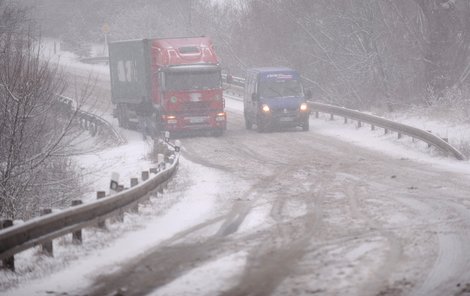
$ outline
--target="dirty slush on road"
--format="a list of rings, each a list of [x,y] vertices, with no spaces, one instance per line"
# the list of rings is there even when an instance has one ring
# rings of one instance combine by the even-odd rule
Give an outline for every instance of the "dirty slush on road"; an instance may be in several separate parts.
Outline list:
[[[344,295],[427,295],[455,294],[465,290],[465,272],[470,267],[464,247],[470,243],[470,215],[464,198],[469,186],[465,178],[404,159],[400,159],[365,150],[360,150],[343,142],[311,133],[281,132],[262,134],[244,131],[240,114],[229,114],[233,120],[231,128],[223,138],[196,137],[183,139],[184,151],[183,155],[188,161],[211,168],[229,176],[226,182],[241,183],[236,191],[220,192],[218,200],[218,212],[204,222],[178,234],[136,258],[129,264],[124,264],[119,272],[99,278],[92,295],[108,293],[121,289],[127,295],[140,295],[152,292],[159,296],[159,288],[213,261],[242,252],[245,262],[237,274],[229,278],[214,294],[227,295],[291,295],[295,294]],[[261,221],[248,227],[244,225],[256,214]]]

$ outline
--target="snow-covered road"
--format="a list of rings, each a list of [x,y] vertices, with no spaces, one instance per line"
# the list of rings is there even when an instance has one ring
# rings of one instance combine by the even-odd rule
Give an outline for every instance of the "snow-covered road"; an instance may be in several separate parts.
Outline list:
[[[406,143],[341,124],[312,119],[310,132],[292,130],[261,134],[244,129],[242,102],[227,99],[229,131],[221,138],[199,137],[182,139],[183,155],[178,173],[165,194],[142,207],[140,215],[128,215],[124,224],[110,225],[111,232],[89,230],[90,242],[98,250],[85,246],[80,250],[62,241],[63,250],[53,259],[43,259],[52,270],[47,276],[36,271],[36,279],[30,281],[24,275],[17,287],[1,293],[9,295],[115,295],[119,291],[124,295],[421,295],[459,295],[470,282],[470,213],[470,171],[468,164],[429,155],[410,148],[413,143]],[[139,144],[142,140],[128,131],[129,146],[143,157],[134,159],[138,167],[145,158],[145,147]],[[106,80],[97,85],[105,94]]]

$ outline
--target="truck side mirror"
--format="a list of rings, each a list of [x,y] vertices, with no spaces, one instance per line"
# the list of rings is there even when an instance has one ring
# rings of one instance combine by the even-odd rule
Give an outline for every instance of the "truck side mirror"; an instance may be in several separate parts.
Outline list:
[[[313,95],[311,89],[308,89],[305,94],[306,99],[310,100],[311,98],[312,100]]]
[[[252,101],[257,101],[258,99],[259,98],[257,93],[252,93]]]

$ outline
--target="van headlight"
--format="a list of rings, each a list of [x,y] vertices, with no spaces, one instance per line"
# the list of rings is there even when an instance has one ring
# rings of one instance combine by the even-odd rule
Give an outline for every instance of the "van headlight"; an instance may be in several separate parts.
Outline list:
[[[300,111],[307,111],[308,110],[308,106],[307,103],[302,103],[300,106]]]
[[[264,113],[266,113],[270,112],[270,108],[267,104],[263,104],[261,108]]]

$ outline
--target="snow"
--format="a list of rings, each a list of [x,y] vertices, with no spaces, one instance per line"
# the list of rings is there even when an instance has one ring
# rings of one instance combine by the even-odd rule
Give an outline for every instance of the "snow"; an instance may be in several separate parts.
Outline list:
[[[61,50],[60,42],[56,40],[52,39],[44,38],[41,42],[40,46],[44,59],[49,60],[54,63],[57,63],[63,66],[74,68],[75,71],[80,71],[87,75],[91,73],[97,75],[101,75],[109,77],[109,65],[95,64],[94,65],[82,63],[79,61],[79,57],[75,54],[70,52]],[[94,50],[95,52],[99,52],[95,45]]]
[[[259,205],[252,208],[252,209],[243,222],[240,226],[237,232],[240,233],[245,233],[252,232],[263,229],[268,227],[272,223],[267,223],[268,219],[270,219],[270,215],[271,207],[267,203],[263,205]]]
[[[398,158],[413,160],[419,162],[429,163],[441,169],[466,174],[470,174],[470,169],[468,165],[468,161],[462,161],[456,160],[451,157],[442,156],[433,148],[428,148],[426,143],[418,140],[414,143],[410,137],[403,136],[402,139],[397,139],[397,133],[390,133],[384,136],[384,130],[378,127],[374,132],[364,123],[362,128],[356,128],[356,122],[349,120],[348,124],[344,124],[342,117],[332,121],[329,114],[320,114],[319,118],[310,117],[310,123],[311,131],[320,134],[333,137],[352,144],[372,150],[379,151]],[[426,119],[402,115],[400,116],[395,116],[394,120],[401,123],[431,131],[436,134],[442,137],[450,137],[450,143],[455,142],[470,142],[470,126],[463,124],[459,125],[440,121],[430,121]],[[240,113],[243,113],[243,102],[239,99],[233,96],[229,95],[226,105],[227,109]]]
[[[27,283],[22,283],[19,287],[6,291],[4,295],[35,295],[52,291],[57,294],[64,293],[70,293],[92,284],[96,274],[104,275],[112,272],[128,259],[138,254],[144,253],[154,246],[170,238],[177,233],[191,227],[196,224],[201,223],[215,214],[216,202],[220,191],[219,184],[228,184],[227,180],[221,180],[220,174],[213,169],[209,169],[196,164],[184,165],[189,162],[183,159],[180,170],[187,170],[183,177],[176,177],[178,183],[191,183],[190,188],[183,192],[175,190],[164,194],[164,199],[169,203],[168,208],[161,216],[155,216],[155,210],[163,205],[154,200],[152,204],[141,210],[143,213],[127,219],[122,225],[116,225],[108,226],[119,228],[111,230],[120,234],[107,245],[95,250],[84,250],[75,255],[80,260],[74,260],[72,264],[66,262],[61,264],[68,268],[52,270],[47,277],[36,273],[37,278]],[[95,233],[96,237],[85,236],[85,240],[110,241],[105,233]],[[68,259],[59,249],[53,261],[60,261]],[[240,261],[239,256],[232,255],[228,260]],[[19,258],[19,262],[28,263],[23,259]],[[173,200],[180,200],[173,205]],[[15,257],[22,257],[22,253]],[[130,143],[129,148],[135,145]],[[183,193],[185,196],[178,196]]]
[[[140,134],[135,132],[127,131],[126,136],[130,140],[128,144],[116,147],[110,147],[93,153],[76,156],[74,159],[82,173],[84,186],[92,191],[87,191],[87,195],[91,197],[95,191],[109,189],[112,172],[117,172],[119,176],[118,184],[122,184],[126,187],[130,187],[130,179],[140,177],[142,171],[148,171],[152,166],[152,162],[148,156],[152,149],[153,143],[149,141],[142,141]],[[83,200],[88,200],[88,197]]]
[[[189,296],[194,295],[218,295],[222,292],[227,289],[227,283],[236,283],[239,276],[241,275],[247,259],[248,253],[244,251],[240,251],[217,259],[202,266],[196,268],[166,285],[149,294],[149,296],[160,296],[185,295]]]
[[[93,229],[84,231],[85,243],[82,247],[71,246],[66,239],[60,239],[55,242],[55,258],[48,258],[37,255],[34,249],[16,255],[17,275],[6,271],[0,271],[0,295],[35,295],[46,294],[50,292],[71,294],[92,283],[96,274],[106,274],[116,270],[128,259],[170,239],[178,233],[220,215],[217,201],[231,191],[240,190],[239,185],[235,189],[235,182],[222,172],[193,163],[183,158],[180,162],[180,169],[171,184],[171,190],[142,207],[139,214],[127,214],[124,223],[109,224],[110,233]],[[443,157],[422,143],[413,143],[410,138],[397,139],[395,134],[384,135],[382,130],[370,131],[366,126],[358,130],[353,123],[343,125],[342,120],[330,121],[329,116],[318,119],[311,118],[311,132],[337,138],[354,145],[383,152],[398,158],[405,158],[420,162],[426,162],[443,169],[470,175],[470,171],[467,160],[463,162]],[[139,133],[126,131],[127,144],[80,156],[76,159],[84,174],[84,184],[93,191],[107,189],[112,172],[120,172],[120,182],[124,184],[132,177],[140,176],[140,172],[149,168],[153,164],[148,157],[148,153],[152,147],[151,143],[142,140]],[[166,295],[183,295],[218,294],[237,279],[246,264],[247,253],[240,252],[225,255],[196,268],[153,292],[151,296]],[[380,249],[384,242],[378,239],[370,242],[351,242],[345,247],[350,249],[346,256],[351,261],[358,261],[360,257],[368,256],[371,261],[379,262],[378,258],[383,255]],[[257,203],[239,228],[238,233],[253,232],[270,224],[269,215],[270,208],[269,204]],[[59,53],[60,62],[76,68],[106,74],[108,70],[107,66],[85,65],[76,61],[76,56],[66,53]],[[436,130],[436,125],[440,127],[439,134],[454,135],[452,131],[457,130],[455,134],[463,137],[467,127],[455,126],[444,127],[440,122],[432,125],[428,122],[424,127]],[[239,113],[243,113],[243,103],[238,100],[227,99],[227,110]],[[294,203],[287,203],[292,216],[297,217],[304,214],[305,209]],[[217,228],[217,223],[208,228],[202,228],[198,235],[203,236],[211,236]],[[354,274],[354,266],[345,266],[343,272],[348,273],[350,277],[367,277],[365,275]],[[407,123],[419,127],[419,121],[408,118]],[[52,53],[51,42],[46,42],[43,46]],[[399,222],[404,218],[397,214],[392,220]],[[333,249],[325,251],[333,254],[344,250]],[[19,283],[16,287],[5,291],[12,283]],[[92,191],[87,191],[86,198],[92,198]],[[32,262],[39,262],[41,266],[30,266]]]
[[[334,137],[350,143],[354,145],[377,151],[379,151],[400,159],[409,159],[418,162],[431,164],[435,167],[445,170],[470,175],[470,168],[467,161],[461,161],[448,157],[440,155],[434,148],[428,148],[426,143],[419,141],[413,142],[411,138],[404,136],[398,140],[396,134],[391,134],[384,135],[384,130],[378,128],[372,132],[367,126],[357,129],[355,123],[344,124],[342,120],[330,121],[328,116],[325,117],[317,119],[311,119],[311,126],[314,132],[324,135]],[[410,121],[407,124],[415,126],[417,125]]]

